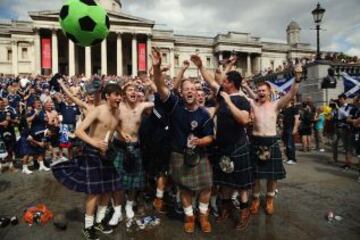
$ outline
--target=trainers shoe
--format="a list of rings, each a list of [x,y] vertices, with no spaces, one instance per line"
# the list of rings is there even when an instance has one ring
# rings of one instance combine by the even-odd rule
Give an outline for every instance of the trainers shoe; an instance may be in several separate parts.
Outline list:
[[[268,196],[266,196],[266,204],[265,211],[267,215],[273,215],[274,211],[274,197]]]
[[[39,169],[39,171],[50,171],[50,168],[48,168],[45,166],[40,166]]]
[[[344,165],[340,167],[344,170],[342,171],[346,171],[350,170],[350,166],[345,164],[346,165]]]
[[[185,216],[184,229],[185,232],[188,233],[193,233],[195,229],[195,216]]]
[[[182,215],[184,212],[182,205],[182,204],[177,202],[175,205],[175,212],[180,215]]]
[[[94,229],[101,232],[105,234],[109,234],[113,232],[112,226],[111,228],[108,224],[107,224],[103,222],[99,222],[101,223],[97,223],[94,225]]]
[[[161,214],[165,214],[166,212],[165,208],[165,204],[164,200],[156,197],[153,202],[153,206],[157,212]]]
[[[253,198],[250,209],[251,214],[256,215],[259,213],[260,203],[260,198]]]
[[[27,168],[23,168],[22,171],[22,173],[29,175],[33,173],[32,171]]]
[[[84,228],[82,232],[86,240],[99,240],[99,238],[97,234],[95,228],[94,230],[94,226],[90,228]]]
[[[289,159],[286,163],[286,164],[291,165],[296,165],[296,161],[290,160]]]

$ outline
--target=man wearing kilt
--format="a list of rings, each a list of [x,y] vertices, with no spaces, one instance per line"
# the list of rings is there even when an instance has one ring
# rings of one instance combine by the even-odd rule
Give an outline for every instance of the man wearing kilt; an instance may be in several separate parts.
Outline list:
[[[302,69],[301,65],[297,65],[295,69],[295,80],[289,92],[284,96],[278,100],[273,102],[271,100],[271,87],[269,83],[264,82],[257,86],[257,99],[255,100],[250,99],[251,109],[251,115],[253,122],[251,153],[254,169],[255,184],[253,190],[253,198],[250,210],[252,214],[258,214],[260,206],[260,179],[267,179],[267,184],[266,205],[265,210],[268,215],[272,215],[274,212],[274,208],[273,199],[274,199],[277,180],[284,179],[286,175],[282,160],[281,152],[279,146],[279,139],[276,130],[277,117],[281,109],[287,106],[290,101],[294,98],[299,88],[299,84],[301,80]]]
[[[114,213],[109,223],[112,227],[116,225],[122,220],[121,205],[124,198],[124,190],[128,191],[126,196],[128,197],[125,208],[126,215],[128,219],[132,219],[134,216],[133,206],[137,190],[142,190],[145,186],[145,176],[140,149],[138,133],[142,119],[143,113],[145,109],[155,106],[152,102],[144,102],[138,103],[136,95],[136,84],[130,83],[123,86],[123,97],[124,101],[120,104],[119,108],[121,113],[120,120],[118,124],[118,128],[119,134],[115,136],[114,140],[110,147],[109,156],[121,178],[122,189],[113,194],[114,200]]]
[[[120,87],[115,84],[109,84],[103,89],[102,96],[106,102],[103,104],[94,108],[93,111],[89,112],[86,117],[75,131],[75,135],[85,143],[83,154],[69,161],[61,162],[57,163],[52,166],[53,173],[56,179],[66,187],[74,191],[87,193],[86,203],[85,224],[83,231],[85,239],[98,239],[96,229],[106,234],[113,232],[111,228],[103,222],[94,224],[94,215],[98,200],[102,196],[102,202],[108,203],[110,198],[110,193],[119,190],[121,187],[120,179],[114,167],[112,162],[108,160],[106,154],[108,147],[108,140],[118,125],[119,119]]]
[[[242,96],[240,96],[239,92],[242,80],[240,73],[233,71],[227,72],[222,82],[221,87],[203,66],[201,60],[198,56],[194,55],[191,59],[201,72],[204,78],[218,95],[219,106],[217,112],[216,136],[214,170],[214,184],[220,185],[220,194],[222,201],[220,212],[217,222],[225,220],[230,214],[232,210],[232,202],[231,198],[234,191],[239,190],[241,198],[240,205],[240,215],[239,220],[236,224],[236,229],[241,230],[246,230],[250,219],[250,215],[248,199],[249,191],[253,185],[252,170],[252,166],[249,154],[249,145],[247,135],[245,131],[245,127],[249,122],[250,103]]]
[[[212,180],[212,169],[205,153],[205,147],[213,141],[213,125],[209,113],[203,108],[199,107],[196,98],[197,92],[194,83],[188,79],[183,79],[180,85],[182,99],[169,91],[164,81],[164,77],[161,73],[160,67],[161,65],[161,56],[158,50],[153,48],[152,53],[152,57],[155,83],[161,99],[164,103],[164,107],[169,114],[170,118],[171,140],[171,153],[169,167],[170,175],[175,183],[179,186],[185,217],[184,230],[188,233],[193,233],[195,228],[195,218],[192,205],[192,199],[195,192],[200,192],[199,201],[199,220],[202,232],[211,232],[211,226],[208,217],[209,213],[208,208],[211,194]]]

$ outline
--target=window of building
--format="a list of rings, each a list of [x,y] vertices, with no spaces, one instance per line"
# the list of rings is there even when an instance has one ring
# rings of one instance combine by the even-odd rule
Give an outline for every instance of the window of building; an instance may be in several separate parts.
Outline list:
[[[180,65],[179,57],[177,54],[175,57],[175,65],[178,66]]]
[[[13,50],[9,49],[7,51],[7,61],[11,61],[12,59],[12,51]]]
[[[207,57],[206,59],[207,67],[211,67],[211,57]]]
[[[26,48],[22,48],[21,53],[21,58],[24,59],[28,59],[28,49]]]
[[[167,53],[162,53],[162,63],[167,64],[168,64]]]

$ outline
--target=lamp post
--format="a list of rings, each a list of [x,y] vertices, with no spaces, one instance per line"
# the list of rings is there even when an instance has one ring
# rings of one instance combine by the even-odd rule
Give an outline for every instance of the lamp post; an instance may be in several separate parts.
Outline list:
[[[322,20],[323,16],[325,12],[325,9],[321,8],[320,3],[318,3],[316,8],[312,11],[313,18],[316,25],[317,37],[317,47],[316,60],[320,60],[321,59],[320,54],[320,33],[319,35],[320,29],[320,24]]]

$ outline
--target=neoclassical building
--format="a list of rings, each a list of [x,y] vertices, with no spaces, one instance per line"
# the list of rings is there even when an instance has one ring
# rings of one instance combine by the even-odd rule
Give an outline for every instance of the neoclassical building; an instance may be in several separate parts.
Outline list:
[[[210,37],[183,35],[177,35],[171,30],[159,30],[154,28],[154,21],[130,15],[123,12],[120,0],[98,0],[108,12],[111,25],[110,32],[106,40],[96,46],[83,48],[76,45],[63,35],[58,19],[60,10],[48,11],[28,12],[32,21],[12,21],[0,23],[0,73],[11,74],[25,74],[29,73],[48,74],[59,72],[71,75],[82,74],[89,76],[94,73],[124,75],[136,75],[140,72],[147,71],[151,66],[151,60],[147,57],[153,45],[160,48],[164,65],[170,65],[169,76],[174,76],[184,60],[189,59],[190,55],[196,53],[200,55],[206,67],[210,69],[215,69],[221,60],[230,56],[232,52],[236,52],[240,59],[237,67],[244,75],[256,73],[266,68],[275,68],[290,59],[301,58],[313,58],[315,53],[309,44],[300,42],[301,27],[293,20],[287,27],[287,43],[279,43],[262,41],[260,37],[255,37],[248,33],[230,32]],[[196,77],[199,71],[192,65],[187,73],[189,77]]]

